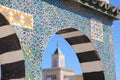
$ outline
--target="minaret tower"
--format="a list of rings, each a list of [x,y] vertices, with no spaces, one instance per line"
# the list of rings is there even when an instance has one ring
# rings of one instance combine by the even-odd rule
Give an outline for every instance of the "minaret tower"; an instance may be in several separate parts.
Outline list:
[[[65,63],[64,56],[59,47],[59,43],[57,41],[57,48],[52,56],[52,68],[59,67],[64,67],[65,64],[63,63]]]

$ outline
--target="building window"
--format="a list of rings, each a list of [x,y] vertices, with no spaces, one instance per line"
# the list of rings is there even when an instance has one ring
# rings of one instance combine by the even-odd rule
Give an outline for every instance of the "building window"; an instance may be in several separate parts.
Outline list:
[[[64,80],[70,80],[69,76],[64,76]]]
[[[50,75],[46,77],[46,80],[57,80],[56,75]]]
[[[47,79],[45,80],[52,80],[51,77],[47,77]]]

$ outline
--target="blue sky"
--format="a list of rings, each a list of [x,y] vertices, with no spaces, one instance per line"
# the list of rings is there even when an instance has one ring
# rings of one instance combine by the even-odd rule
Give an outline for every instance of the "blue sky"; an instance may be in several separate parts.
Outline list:
[[[120,80],[120,19],[119,21],[115,21],[113,27],[114,25],[114,46],[115,58],[116,66],[116,70],[117,80]]]
[[[116,71],[117,80],[120,80],[120,19],[119,21],[115,21],[113,27],[114,25],[114,49],[115,57]]]
[[[82,73],[81,70],[79,62],[73,50],[70,45],[69,45],[67,41],[64,41],[66,40],[61,37],[57,35],[54,35],[51,39],[47,47],[46,48],[45,53],[43,59],[42,66],[43,70],[45,68],[51,68],[51,55],[53,54],[57,47],[57,42],[59,42],[59,46],[61,50],[65,57],[65,63],[66,63],[65,67],[68,68],[72,68],[73,69],[74,68],[76,74],[78,74]],[[75,65],[75,69],[74,67]]]
[[[77,58],[73,50],[67,42],[62,38],[60,36],[54,35],[51,39],[47,47],[46,48],[43,60],[43,64],[42,65],[43,69],[46,68],[50,68],[51,66],[51,54],[53,54],[57,46],[56,45],[56,44],[59,39],[60,47],[60,48],[64,54],[66,59],[66,67],[69,68],[74,68],[75,73],[77,74],[81,74],[82,72]],[[115,56],[116,72],[116,80],[120,80],[120,20],[117,20],[113,22],[114,30],[114,50]],[[111,4],[116,6],[120,8],[120,0],[110,0],[110,2]],[[74,67],[75,65],[75,69]]]
[[[114,21],[113,25],[114,27],[114,50],[115,56],[116,70],[116,76],[117,80],[120,80],[120,20],[116,20],[118,21]],[[110,0],[111,4],[115,5],[115,6],[119,7],[120,10],[120,0]]]

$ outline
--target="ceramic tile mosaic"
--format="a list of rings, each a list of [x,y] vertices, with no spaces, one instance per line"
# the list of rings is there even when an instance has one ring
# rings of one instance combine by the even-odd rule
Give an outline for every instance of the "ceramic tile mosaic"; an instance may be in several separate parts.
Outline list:
[[[102,22],[95,20],[91,20],[91,38],[99,41],[103,41],[103,26]]]
[[[11,25],[16,25],[21,26],[27,28],[33,29],[33,16],[29,14],[24,13],[13,9],[8,8],[4,6],[1,6],[0,4],[0,13],[2,13],[4,15]]]
[[[42,60],[45,48],[52,35],[56,32],[62,29],[67,27],[71,27],[77,29],[81,31],[92,41],[96,48],[101,58],[102,63],[105,75],[105,80],[115,80],[115,66],[114,62],[113,39],[113,33],[112,20],[111,22],[108,18],[101,16],[101,14],[95,12],[91,12],[91,10],[86,9],[82,7],[79,7],[79,9],[75,9],[78,7],[76,7],[73,9],[59,0],[0,0],[0,5],[5,6],[24,13],[21,14],[23,14],[27,16],[25,13],[33,15],[31,16],[28,15],[28,17],[28,18],[33,16],[33,20],[34,20],[33,26],[33,30],[29,29],[29,28],[25,28],[25,25],[21,25],[22,27],[17,26],[19,25],[12,25],[13,28],[16,32],[20,41],[25,58],[26,78],[26,80],[42,80],[42,68],[41,70],[42,64]],[[91,26],[91,20],[96,20],[101,22],[103,26],[99,27],[95,26]],[[91,31],[92,31],[95,37],[93,39],[93,35],[91,38]],[[30,27],[30,29],[32,24],[29,24]],[[100,36],[104,36],[102,37],[100,39]]]

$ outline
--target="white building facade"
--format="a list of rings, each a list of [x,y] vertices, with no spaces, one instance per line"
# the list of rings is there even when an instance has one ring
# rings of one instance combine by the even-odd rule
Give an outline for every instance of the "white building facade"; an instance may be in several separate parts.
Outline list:
[[[74,71],[72,69],[66,68],[65,67],[65,58],[62,52],[59,47],[58,47],[52,56],[52,68],[47,69],[43,69],[42,76],[42,80],[82,80],[82,76],[80,75],[74,75]]]

